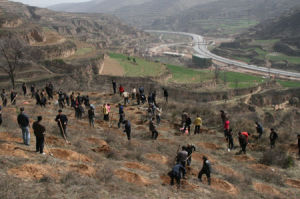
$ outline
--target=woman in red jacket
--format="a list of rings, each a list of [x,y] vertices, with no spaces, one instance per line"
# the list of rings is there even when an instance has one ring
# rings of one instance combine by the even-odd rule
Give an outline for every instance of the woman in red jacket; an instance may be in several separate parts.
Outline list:
[[[124,89],[122,85],[120,85],[119,90],[120,96],[123,94],[125,90]]]

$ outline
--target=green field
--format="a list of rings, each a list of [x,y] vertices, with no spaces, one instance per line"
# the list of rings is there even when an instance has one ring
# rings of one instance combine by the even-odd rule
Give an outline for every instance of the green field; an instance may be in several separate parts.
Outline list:
[[[154,76],[158,76],[162,74],[166,71],[166,69],[162,64],[148,61],[145,60],[140,58],[134,58],[136,59],[136,63],[133,62],[133,58],[131,57],[130,59],[132,60],[128,60],[128,57],[124,55],[120,54],[113,53],[109,53],[110,58],[117,60],[124,69],[125,73],[125,76],[133,76],[131,77],[137,76],[141,77]]]
[[[290,81],[278,80],[278,83],[282,86],[286,88],[296,88],[300,87],[300,81]]]
[[[296,64],[300,64],[300,57],[293,56],[289,56],[282,54],[277,53],[279,54],[277,55],[268,55],[268,58],[273,61],[285,61],[285,60],[289,62],[289,63]]]
[[[214,71],[206,70],[199,70],[182,67],[181,66],[167,65],[167,66],[169,70],[172,74],[173,76],[169,81],[177,83],[198,83],[214,79],[215,75],[214,76]],[[239,73],[233,72],[225,72],[221,71],[219,74],[219,79],[221,80],[220,84],[224,84],[225,80],[227,85],[230,88],[243,88],[255,86],[260,83],[264,82],[263,78],[258,76]]]
[[[184,67],[171,65],[167,65],[168,70],[170,71],[173,76],[169,81],[177,83],[198,83],[204,81],[211,80],[213,77],[213,73],[208,70],[198,70],[186,68]]]
[[[120,64],[124,68],[126,76],[136,77],[157,76],[161,74],[167,70],[172,74],[172,78],[168,79],[168,83],[186,84],[190,84],[199,83],[212,80],[215,78],[215,71],[206,69],[202,70],[189,68],[183,66],[179,66],[167,64],[165,69],[165,66],[159,63],[151,62],[140,58],[136,58],[136,63],[132,62],[132,56],[130,61],[128,57],[122,54],[110,53],[109,56],[113,59],[117,60]],[[225,84],[229,88],[242,88],[253,87],[266,81],[268,81],[262,77],[254,75],[235,72],[227,71],[219,71],[219,84],[222,88]],[[284,87],[291,88],[300,87],[300,82],[294,81],[290,81],[278,80],[278,83]]]
[[[92,52],[94,49],[90,47],[85,47],[87,48],[80,48],[76,51],[75,56],[81,56]]]

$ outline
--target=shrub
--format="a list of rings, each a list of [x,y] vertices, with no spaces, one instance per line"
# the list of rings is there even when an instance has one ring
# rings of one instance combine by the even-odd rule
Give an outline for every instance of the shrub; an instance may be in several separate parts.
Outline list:
[[[284,150],[278,149],[272,149],[274,150],[269,150],[264,152],[262,158],[260,159],[260,163],[267,165],[274,165],[279,166],[285,169],[294,166],[294,160],[291,156],[287,155],[287,154]]]

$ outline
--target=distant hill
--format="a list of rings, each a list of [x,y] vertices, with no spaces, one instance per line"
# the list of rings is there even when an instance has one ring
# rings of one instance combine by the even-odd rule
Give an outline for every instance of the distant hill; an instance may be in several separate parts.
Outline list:
[[[292,11],[288,12],[277,18],[265,21],[236,37],[235,41],[228,43],[224,43],[219,47],[214,50],[216,54],[242,60],[250,63],[269,66],[283,69],[300,71],[300,10],[297,9]]]
[[[6,38],[7,35],[13,35],[13,38],[20,38],[26,45],[26,53],[30,58],[25,61],[28,67],[19,72],[25,73],[28,69],[28,80],[32,81],[36,78],[43,79],[58,74],[62,75],[65,74],[78,73],[76,69],[92,65],[93,69],[96,73],[106,50],[115,51],[127,54],[136,54],[143,45],[140,44],[148,35],[129,26],[121,22],[117,17],[104,14],[83,14],[56,12],[47,9],[43,9],[9,1],[1,0],[0,7],[0,39]],[[6,75],[0,72],[1,77]],[[7,82],[5,77],[3,82]],[[22,80],[27,78],[23,76]],[[33,74],[40,74],[36,76]]]
[[[78,4],[66,4],[53,6],[51,9],[73,12],[101,12],[114,14],[127,23],[143,29],[164,29],[191,32],[212,35],[226,35],[236,33],[245,30],[249,27],[255,25],[264,20],[276,17],[290,9],[299,6],[300,2],[297,0],[238,0],[140,0],[142,1],[134,0],[123,1],[117,0],[95,0]]]

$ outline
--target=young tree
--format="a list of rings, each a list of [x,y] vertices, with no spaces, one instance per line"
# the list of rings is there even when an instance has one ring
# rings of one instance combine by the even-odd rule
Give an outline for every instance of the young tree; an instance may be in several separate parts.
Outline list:
[[[15,88],[15,76],[16,68],[20,66],[20,59],[22,58],[23,54],[22,52],[23,46],[19,39],[15,38],[7,37],[0,39],[0,68],[3,72],[7,73],[10,79],[13,89]]]

